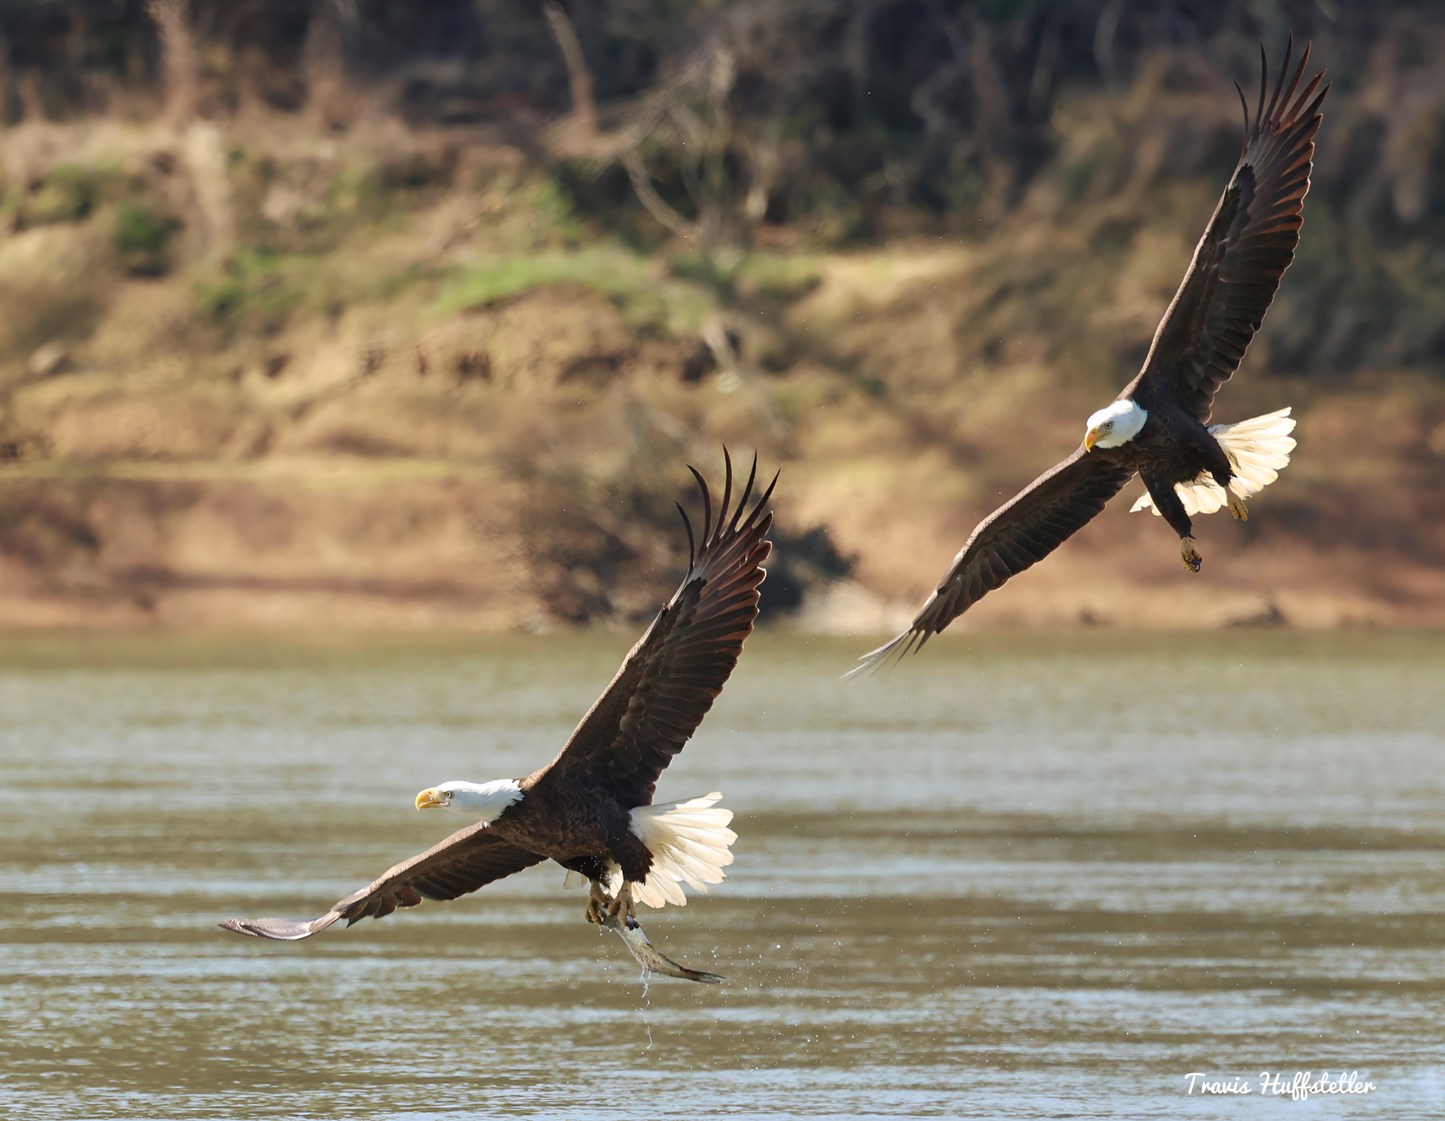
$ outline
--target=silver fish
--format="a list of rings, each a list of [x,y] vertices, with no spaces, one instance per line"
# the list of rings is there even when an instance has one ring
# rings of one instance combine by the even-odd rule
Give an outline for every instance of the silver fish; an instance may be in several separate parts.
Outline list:
[[[635,918],[622,919],[618,914],[606,914],[601,923],[604,928],[615,930],[622,938],[628,949],[645,971],[701,983],[716,984],[726,980],[723,976],[708,972],[689,969],[669,959],[654,947]]]

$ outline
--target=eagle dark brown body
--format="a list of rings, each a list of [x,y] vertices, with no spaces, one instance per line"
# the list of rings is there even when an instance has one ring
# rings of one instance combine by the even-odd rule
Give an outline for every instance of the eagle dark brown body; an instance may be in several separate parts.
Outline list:
[[[1149,491],[1134,509],[1152,506],[1180,536],[1183,563],[1197,573],[1202,562],[1192,539],[1191,509],[1206,513],[1226,504],[1237,519],[1246,517],[1245,499],[1272,481],[1294,447],[1288,410],[1228,425],[1209,425],[1215,392],[1237,369],[1270,304],[1298,243],[1321,105],[1329,88],[1321,89],[1322,72],[1301,88],[1310,50],[1290,76],[1292,45],[1268,102],[1268,65],[1262,54],[1260,92],[1253,120],[1245,102],[1246,143],[1235,171],[1197,247],[1188,272],[1158,328],[1142,369],[1113,403],[1090,416],[1083,444],[978,525],[906,632],[864,657],[855,674],[917,649],[990,591],[1039,561],[1099,513],[1137,472]]]
[[[1094,446],[1090,454],[1107,463],[1141,476],[1165,519],[1184,539],[1191,536],[1192,525],[1175,490],[1177,484],[1190,482],[1203,474],[1209,474],[1223,487],[1227,487],[1234,475],[1228,456],[1207,427],[1193,416],[1177,408],[1168,408],[1135,394],[1135,399],[1150,415],[1140,433],[1125,444],[1115,447]]]
[[[606,862],[615,861],[627,882],[645,882],[653,858],[643,843],[629,831],[631,806],[624,806],[604,783],[588,782],[575,786],[546,781],[546,769],[521,781],[522,799],[489,826],[496,836],[552,860],[592,881],[604,880]]]

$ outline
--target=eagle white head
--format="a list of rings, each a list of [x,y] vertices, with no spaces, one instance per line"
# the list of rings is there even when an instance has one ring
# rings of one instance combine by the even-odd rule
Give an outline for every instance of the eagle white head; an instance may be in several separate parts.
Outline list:
[[[1090,451],[1096,446],[1111,448],[1120,446],[1132,439],[1143,427],[1148,417],[1148,412],[1131,399],[1117,400],[1092,414],[1087,420],[1084,441],[1086,451]]]
[[[481,784],[458,781],[450,781],[422,791],[416,796],[416,809],[439,808],[472,815],[484,822],[493,822],[506,808],[523,798],[519,782],[514,779],[504,779]]]

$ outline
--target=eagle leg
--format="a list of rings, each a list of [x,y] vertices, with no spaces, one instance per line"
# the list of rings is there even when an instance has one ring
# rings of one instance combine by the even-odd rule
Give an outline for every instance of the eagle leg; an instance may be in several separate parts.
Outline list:
[[[607,908],[608,915],[615,918],[620,915],[629,927],[637,927],[630,882],[624,882],[615,899],[611,901]]]
[[[609,907],[612,902],[599,881],[593,878],[590,882],[589,896],[585,912],[585,918],[590,923],[601,925],[605,925]]]
[[[1181,556],[1184,564],[1191,572],[1199,573],[1202,562],[1202,557],[1195,547],[1194,538],[1186,536],[1181,539]]]
[[[1227,498],[1230,511],[1234,518],[1240,521],[1248,521],[1248,512],[1244,501],[1240,498],[1231,490],[1226,489]]]

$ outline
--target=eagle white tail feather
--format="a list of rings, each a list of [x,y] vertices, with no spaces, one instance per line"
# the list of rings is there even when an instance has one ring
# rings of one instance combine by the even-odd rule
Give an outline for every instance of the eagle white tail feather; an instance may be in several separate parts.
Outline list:
[[[633,901],[658,909],[668,903],[683,907],[687,901],[680,884],[685,883],[705,893],[708,885],[722,882],[725,877],[721,869],[734,860],[729,847],[738,837],[728,826],[733,816],[732,811],[713,807],[723,796],[716,791],[706,796],[679,803],[638,807],[631,811],[630,829],[646,846],[654,859],[646,881],[632,886]]]
[[[1290,435],[1297,423],[1290,417],[1290,407],[1232,424],[1213,425],[1208,429],[1228,455],[1234,474],[1229,489],[1242,499],[1249,498],[1277,479],[1279,471],[1288,464],[1296,442]],[[1213,513],[1226,505],[1227,497],[1223,488],[1206,472],[1189,482],[1177,484],[1175,488],[1188,516]],[[1150,496],[1146,493],[1133,504],[1130,513],[1149,508],[1158,515]]]

